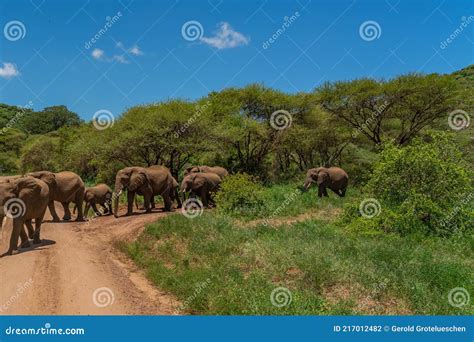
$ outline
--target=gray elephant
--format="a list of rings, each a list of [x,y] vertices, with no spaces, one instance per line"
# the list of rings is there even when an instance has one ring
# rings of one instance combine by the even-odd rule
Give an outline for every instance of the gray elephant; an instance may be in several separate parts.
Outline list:
[[[144,208],[146,212],[151,212],[153,199],[154,195],[162,195],[164,202],[164,211],[172,211],[172,201],[176,198],[177,190],[177,183],[171,174],[168,168],[161,166],[153,166],[148,168],[140,167],[129,167],[122,169],[117,172],[115,182],[113,212],[115,217],[117,217],[118,211],[118,199],[123,190],[127,190],[127,216],[133,214],[133,204],[135,195],[142,195],[144,198]]]
[[[3,231],[3,224],[4,216],[10,216],[13,220],[13,228],[10,240],[9,248],[5,255],[11,255],[18,247],[18,239],[21,238],[21,247],[28,247],[30,244],[25,229],[25,224],[28,229],[29,237],[33,239],[33,243],[37,244],[41,243],[40,234],[41,226],[45,212],[49,202],[49,188],[47,184],[40,180],[30,177],[23,177],[12,181],[6,182],[0,184],[0,223]],[[32,219],[35,219],[35,230],[33,230]]]
[[[327,189],[329,188],[331,190],[341,197],[344,197],[348,183],[348,176],[346,172],[342,169],[338,167],[331,167],[327,168],[323,167],[319,167],[317,168],[309,169],[306,175],[306,179],[303,186],[305,191],[313,184],[317,184],[318,188],[318,196],[321,197],[323,196],[328,197]]]
[[[76,221],[83,221],[83,215],[82,206],[85,188],[84,184],[80,176],[70,171],[66,171],[55,173],[47,171],[30,172],[27,175],[44,181],[49,187],[50,201],[48,205],[51,214],[54,222],[58,222],[59,218],[55,210],[54,201],[62,202],[61,203],[64,209],[64,215],[63,220],[71,220],[71,214],[69,208],[69,203],[74,202],[78,210]]]
[[[223,179],[227,176],[229,175],[229,173],[225,168],[218,166],[211,167],[207,166],[192,166],[187,168],[186,168],[184,172],[184,176],[186,176],[192,173],[202,172],[209,173],[213,173],[219,175],[220,178]]]
[[[190,192],[196,194],[200,197],[204,207],[209,207],[209,202],[212,202],[212,198],[211,195],[216,192],[219,188],[220,184],[222,180],[217,174],[208,172],[200,172],[196,173],[191,173],[184,177],[180,189],[183,196],[185,198],[186,193]]]
[[[85,205],[84,212],[84,217],[87,217],[91,206],[92,207],[96,215],[107,213],[110,214],[112,213],[112,190],[105,184],[101,183],[92,187],[88,187],[85,189],[84,196]],[[101,210],[98,210],[97,205],[101,205]]]

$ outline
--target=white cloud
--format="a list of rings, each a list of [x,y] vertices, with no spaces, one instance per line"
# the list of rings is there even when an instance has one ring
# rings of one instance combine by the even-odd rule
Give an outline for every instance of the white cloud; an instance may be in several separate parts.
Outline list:
[[[112,59],[122,64],[127,64],[130,62],[123,56],[125,55],[114,55]]]
[[[116,43],[116,47],[123,49],[124,49],[124,44],[123,43],[119,41],[119,42]]]
[[[105,52],[103,50],[96,48],[92,51],[92,53],[91,54],[94,59],[102,59],[100,58],[104,57]]]
[[[236,31],[235,32],[228,22],[223,22],[218,25],[218,29],[213,37],[203,37],[199,40],[218,49],[234,48],[240,46],[249,44],[250,38],[243,35],[243,34]]]
[[[20,74],[16,67],[13,63],[8,63],[4,62],[3,65],[3,67],[0,67],[0,77],[8,79],[19,75]]]
[[[143,53],[139,48],[137,45],[134,45],[133,47],[129,49],[129,52],[134,55],[136,56],[143,55]]]

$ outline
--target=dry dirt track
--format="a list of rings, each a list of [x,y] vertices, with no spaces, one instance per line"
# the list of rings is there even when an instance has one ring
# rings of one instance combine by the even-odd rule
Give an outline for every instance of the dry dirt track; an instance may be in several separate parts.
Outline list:
[[[20,253],[0,258],[0,314],[39,315],[121,315],[130,314],[134,315],[145,314],[150,315],[175,314],[179,303],[171,296],[157,290],[133,264],[120,252],[114,248],[114,241],[132,239],[138,235],[145,225],[165,215],[158,209],[155,213],[135,215],[116,219],[112,216],[99,217],[90,222],[70,222],[52,223],[47,209],[46,221],[42,226],[41,236],[44,242],[41,246],[25,250]],[[12,222],[8,218],[1,235],[0,253],[7,251]],[[60,204],[56,210],[62,212]],[[119,214],[124,215],[124,207]],[[100,288],[109,288],[106,290],[96,290]],[[93,299],[94,290],[96,304]]]

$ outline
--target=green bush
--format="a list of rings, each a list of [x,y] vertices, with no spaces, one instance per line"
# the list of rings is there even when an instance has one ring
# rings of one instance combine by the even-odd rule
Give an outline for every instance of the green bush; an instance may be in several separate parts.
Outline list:
[[[464,232],[472,227],[473,218],[472,203],[473,192],[472,179],[469,169],[462,160],[461,153],[450,136],[444,133],[431,133],[425,139],[417,138],[407,147],[398,147],[391,144],[386,145],[380,155],[380,159],[375,165],[373,174],[365,189],[365,199],[372,198],[380,203],[380,209],[379,214],[371,218],[363,217],[359,209],[360,202],[350,204],[346,207],[342,221],[359,230],[369,230],[376,229],[404,234],[415,233],[427,233],[439,235],[449,235],[456,232]]]
[[[238,173],[240,174],[231,175],[225,178],[221,184],[221,189],[216,195],[215,201],[219,212],[235,216],[240,216],[257,217],[266,212],[266,204],[263,186],[259,184],[257,180],[245,173]]]

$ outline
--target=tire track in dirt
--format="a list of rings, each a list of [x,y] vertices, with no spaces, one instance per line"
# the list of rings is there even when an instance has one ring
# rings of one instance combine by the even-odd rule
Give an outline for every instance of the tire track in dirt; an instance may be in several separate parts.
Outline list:
[[[90,315],[145,315],[176,314],[179,303],[174,297],[154,287],[140,270],[122,253],[113,247],[116,241],[133,240],[143,230],[145,226],[168,214],[157,210],[152,213],[116,218],[109,216],[100,217],[88,222],[70,222],[52,223],[48,212],[45,222],[42,226],[42,233],[43,244],[27,249],[22,249],[20,254],[0,258],[0,314],[11,314],[73,315],[77,314]],[[7,251],[12,223],[8,218],[0,243],[0,252]],[[97,295],[94,302],[93,293],[100,288],[107,288],[102,297]],[[125,209],[121,208],[120,214],[124,214]],[[58,214],[62,209],[57,205]]]

